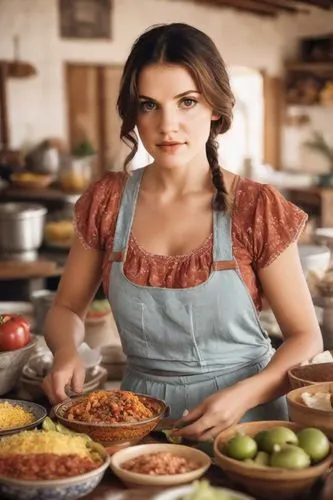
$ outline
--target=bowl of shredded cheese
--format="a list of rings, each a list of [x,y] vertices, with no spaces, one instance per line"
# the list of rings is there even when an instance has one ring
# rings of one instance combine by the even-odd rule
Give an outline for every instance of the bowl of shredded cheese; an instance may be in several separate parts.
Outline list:
[[[42,406],[33,402],[11,399],[0,399],[0,436],[3,436],[21,431],[35,428],[42,423],[47,415],[46,409]]]

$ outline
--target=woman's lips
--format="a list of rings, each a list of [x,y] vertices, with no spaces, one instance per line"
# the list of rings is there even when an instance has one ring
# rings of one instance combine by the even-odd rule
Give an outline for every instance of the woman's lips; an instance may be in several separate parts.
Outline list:
[[[185,143],[160,143],[162,144],[158,144],[159,149],[163,151],[164,152],[172,154],[173,153],[178,152],[179,149],[184,146]]]

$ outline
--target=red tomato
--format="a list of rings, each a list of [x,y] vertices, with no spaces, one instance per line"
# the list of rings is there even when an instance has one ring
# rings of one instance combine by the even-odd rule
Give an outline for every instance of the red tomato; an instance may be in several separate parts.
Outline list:
[[[0,316],[0,351],[15,350],[23,347],[29,343],[31,339],[30,326],[28,320],[24,317],[20,315],[14,315],[4,314]]]

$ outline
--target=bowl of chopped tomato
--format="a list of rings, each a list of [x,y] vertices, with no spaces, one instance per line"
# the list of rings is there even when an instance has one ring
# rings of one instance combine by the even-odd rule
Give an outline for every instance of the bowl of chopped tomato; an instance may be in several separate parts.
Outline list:
[[[64,433],[63,429],[57,430],[56,426],[47,431],[44,424],[42,430],[28,430],[0,438],[0,498],[7,498],[11,500],[74,500],[87,495],[93,491],[99,483],[109,465],[110,459],[105,449],[99,444],[82,435],[73,433]]]
[[[156,443],[149,443],[128,448],[117,452],[111,457],[110,464],[111,469],[128,488],[155,487],[169,487],[192,482],[202,476],[207,471],[211,464],[211,458],[200,450],[187,446],[174,444]]]
[[[142,394],[137,394],[130,391],[114,390],[99,390],[86,395],[72,398],[56,405],[53,410],[58,421],[69,429],[86,434],[96,441],[107,447],[117,444],[126,443],[132,444],[136,443],[151,432],[163,418],[168,416],[169,409],[165,401]]]

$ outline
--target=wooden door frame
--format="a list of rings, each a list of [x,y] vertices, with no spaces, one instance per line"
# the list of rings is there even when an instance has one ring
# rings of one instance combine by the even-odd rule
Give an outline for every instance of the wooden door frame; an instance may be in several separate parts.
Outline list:
[[[64,64],[65,86],[65,98],[67,131],[68,142],[71,152],[75,146],[73,126],[71,122],[71,108],[69,86],[69,77],[70,69],[74,67],[92,67],[96,69],[97,87],[98,88],[96,105],[98,110],[97,121],[99,143],[96,145],[97,151],[97,173],[98,177],[104,174],[104,170],[103,166],[106,162],[106,158],[105,156],[107,140],[106,141],[105,113],[104,115],[106,97],[105,76],[105,70],[108,68],[124,69],[122,64],[105,64],[93,62],[74,62],[66,61]]]

